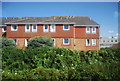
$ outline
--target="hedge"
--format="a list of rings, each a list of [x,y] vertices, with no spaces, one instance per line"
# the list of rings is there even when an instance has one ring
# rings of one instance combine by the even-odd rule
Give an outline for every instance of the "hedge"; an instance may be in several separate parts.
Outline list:
[[[62,81],[62,80],[66,81],[75,80],[93,80],[114,79],[120,79],[120,70],[119,66],[120,64],[120,60],[119,56],[120,50],[114,49],[102,49],[99,51],[86,51],[88,52],[80,51],[73,50],[75,51],[73,51],[69,49],[62,48],[44,47],[32,49],[33,48],[23,49],[18,49],[14,47],[7,47],[2,49],[2,61],[3,67],[2,65],[3,70],[2,75],[3,75],[3,79],[15,79],[13,80],[20,79],[30,79],[49,80],[58,80]]]

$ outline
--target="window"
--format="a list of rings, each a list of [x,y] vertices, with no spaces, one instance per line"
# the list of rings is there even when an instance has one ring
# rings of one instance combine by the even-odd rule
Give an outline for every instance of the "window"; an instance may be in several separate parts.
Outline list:
[[[29,46],[28,45],[28,40],[30,39],[25,39],[25,47]]]
[[[6,32],[6,27],[3,27],[2,30],[2,32]]]
[[[51,24],[50,28],[50,32],[55,32],[56,30],[56,28],[54,24]]]
[[[17,39],[13,39],[16,44],[17,46]]]
[[[102,41],[105,42],[105,40]]]
[[[90,33],[90,27],[86,27],[86,33]]]
[[[92,46],[96,46],[96,39],[92,39]]]
[[[70,29],[69,25],[63,25],[63,30],[70,30]]]
[[[113,40],[110,41],[113,42]]]
[[[12,25],[11,27],[11,31],[17,31],[18,29],[17,25]]]
[[[92,27],[92,33],[96,33],[96,27]]]
[[[32,25],[32,32],[37,32],[37,25]]]
[[[55,45],[55,38],[52,38],[52,39],[54,43],[54,47]]]
[[[25,32],[30,32],[30,25],[27,24],[25,27]]]
[[[63,40],[63,44],[69,44],[70,42],[71,41],[67,38],[64,38]]]
[[[48,32],[48,29],[49,25],[44,25],[43,30],[44,32]]]
[[[117,42],[117,40],[114,41]]]
[[[90,39],[86,39],[86,46],[90,46]]]

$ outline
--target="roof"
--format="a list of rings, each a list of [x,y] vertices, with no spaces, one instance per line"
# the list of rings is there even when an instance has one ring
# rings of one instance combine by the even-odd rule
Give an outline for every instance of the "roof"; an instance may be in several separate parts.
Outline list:
[[[71,22],[71,24],[80,25],[100,25],[98,24],[94,21],[88,17],[86,16],[52,16],[50,17],[4,17],[0,18],[1,20],[2,18],[2,25],[7,24],[16,24],[31,23],[40,23],[38,24],[42,23],[40,24],[45,23],[59,23],[57,24],[62,23],[66,23],[70,24]]]

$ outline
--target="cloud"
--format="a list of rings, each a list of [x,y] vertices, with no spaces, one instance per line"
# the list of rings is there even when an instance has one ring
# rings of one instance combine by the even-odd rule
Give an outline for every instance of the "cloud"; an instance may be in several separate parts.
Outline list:
[[[116,31],[110,30],[108,30],[108,33],[114,33]]]

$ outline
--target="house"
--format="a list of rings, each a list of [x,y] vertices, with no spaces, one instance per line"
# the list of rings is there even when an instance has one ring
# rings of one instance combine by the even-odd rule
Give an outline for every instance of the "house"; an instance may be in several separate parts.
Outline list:
[[[119,41],[118,42],[118,37],[100,37],[100,48],[110,48],[117,45]]]
[[[53,16],[49,17],[2,17],[4,23],[2,24],[5,25],[6,25],[6,37],[11,38],[15,40],[18,47],[18,48],[22,48],[27,47],[27,45],[28,39],[29,39],[36,36],[44,36],[51,37],[53,39],[54,43],[54,47],[59,48],[68,48],[72,50],[81,50],[85,51],[90,50],[99,50],[99,29],[100,25],[98,24],[90,18],[86,16]]]

